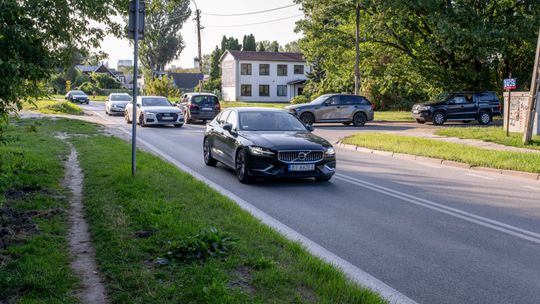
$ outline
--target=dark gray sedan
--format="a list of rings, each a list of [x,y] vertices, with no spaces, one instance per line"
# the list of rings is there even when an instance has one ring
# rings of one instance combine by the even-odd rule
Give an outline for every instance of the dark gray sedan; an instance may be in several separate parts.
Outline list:
[[[303,123],[310,126],[314,123],[334,123],[339,122],[348,125],[352,123],[356,126],[363,126],[366,122],[374,120],[374,106],[368,99],[362,96],[347,94],[327,94],[321,96],[309,103],[285,107],[286,110],[300,118]]]

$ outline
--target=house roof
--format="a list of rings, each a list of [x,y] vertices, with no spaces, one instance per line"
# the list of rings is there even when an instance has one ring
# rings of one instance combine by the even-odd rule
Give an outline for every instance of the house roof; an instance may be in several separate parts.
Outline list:
[[[236,60],[257,61],[273,61],[296,62],[305,62],[303,54],[299,53],[277,52],[267,52],[245,51],[227,50],[221,58],[223,59],[226,53],[230,53]]]
[[[95,71],[101,66],[84,65],[76,65],[76,68],[80,70],[81,72],[86,73],[90,73]]]
[[[203,78],[203,74],[199,73],[174,73],[170,72],[169,71],[168,76],[173,78],[175,84],[178,88],[191,89],[192,89],[198,85],[200,80]]]

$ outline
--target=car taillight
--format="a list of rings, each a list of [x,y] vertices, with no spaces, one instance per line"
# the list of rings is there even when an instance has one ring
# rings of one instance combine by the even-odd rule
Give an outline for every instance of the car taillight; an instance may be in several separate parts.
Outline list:
[[[190,105],[190,110],[198,110],[199,108],[197,105],[193,104]]]
[[[219,112],[220,110],[221,112],[221,109],[220,104],[216,104],[215,109],[215,110]]]

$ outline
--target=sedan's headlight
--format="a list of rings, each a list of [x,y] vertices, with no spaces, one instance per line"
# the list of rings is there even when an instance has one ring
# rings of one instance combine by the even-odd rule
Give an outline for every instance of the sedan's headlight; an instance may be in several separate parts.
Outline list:
[[[418,110],[423,111],[428,111],[432,108],[429,106],[420,106],[419,105]]]
[[[146,114],[144,115],[154,115],[157,113],[147,111],[143,112]]]
[[[326,149],[325,154],[327,156],[331,156],[335,155],[335,151],[333,147],[330,147]]]
[[[268,149],[256,146],[249,146],[249,152],[254,155],[261,156],[271,156],[275,155],[275,153]]]

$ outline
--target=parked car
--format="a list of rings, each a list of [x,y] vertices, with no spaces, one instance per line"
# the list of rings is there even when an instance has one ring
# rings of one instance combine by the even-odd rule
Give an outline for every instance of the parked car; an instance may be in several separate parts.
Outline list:
[[[418,123],[422,124],[429,121],[436,125],[441,125],[448,121],[458,121],[469,122],[476,119],[482,125],[486,125],[490,123],[493,117],[501,114],[500,102],[495,92],[488,91],[486,92],[454,92],[441,94],[432,101],[423,103],[415,104],[412,109],[412,114],[414,118]]]
[[[108,97],[105,104],[105,111],[107,115],[118,114],[123,114],[125,110],[126,105],[132,100],[132,98],[129,94],[125,93],[113,93],[108,96]]]
[[[234,169],[239,181],[243,183],[250,182],[256,177],[314,178],[318,181],[329,181],[334,174],[336,165],[335,151],[331,144],[324,139],[311,133],[312,127],[306,126],[295,116],[283,110],[277,109],[253,107],[247,108],[233,108],[225,110],[207,125],[203,142],[203,153],[205,165],[214,166],[219,162]]]
[[[218,98],[216,95],[208,93],[187,93],[183,95],[180,105],[179,103],[179,108],[183,111],[186,123],[190,123],[196,120],[200,120],[204,122],[214,119],[221,110],[221,106]]]
[[[74,90],[67,92],[67,93],[64,98],[71,102],[78,102],[82,104],[89,104],[89,99],[87,95],[82,91],[78,90]]]
[[[372,121],[374,117],[374,106],[366,97],[347,94],[329,94],[321,96],[307,104],[292,105],[284,108],[301,119],[303,123],[310,126],[314,123],[331,123],[340,122],[346,125],[353,124],[356,126],[364,126],[367,121]]]
[[[134,121],[144,127],[151,125],[173,125],[178,128],[184,124],[184,118],[181,110],[171,104],[166,97],[159,96],[138,96],[136,104],[137,108],[136,113],[136,119],[133,118],[133,101],[130,101],[126,106],[124,113],[125,120],[129,124]]]

